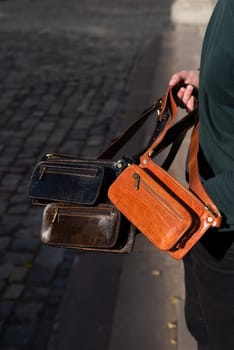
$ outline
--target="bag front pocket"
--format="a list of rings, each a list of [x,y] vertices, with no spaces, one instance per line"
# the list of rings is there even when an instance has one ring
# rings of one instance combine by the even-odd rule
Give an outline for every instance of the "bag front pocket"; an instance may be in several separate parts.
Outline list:
[[[168,250],[173,248],[187,232],[191,227],[194,221],[190,208],[186,207],[186,204],[174,195],[170,189],[155,175],[153,177],[143,169],[135,165],[131,165],[118,177],[110,188],[108,194],[111,201],[128,219],[134,225],[154,244],[162,250]]]
[[[92,205],[95,203],[100,193],[104,177],[104,171],[102,167],[93,165],[84,164],[74,165],[70,163],[56,164],[56,162],[40,162],[34,170],[29,189],[29,197],[37,200],[53,202],[60,201],[77,204]]]
[[[121,223],[121,214],[111,205],[102,205],[94,207],[71,206],[55,203],[53,203],[46,206],[43,215],[41,231],[41,239],[43,243],[67,247],[77,248],[81,247],[108,248],[112,247],[116,244]]]

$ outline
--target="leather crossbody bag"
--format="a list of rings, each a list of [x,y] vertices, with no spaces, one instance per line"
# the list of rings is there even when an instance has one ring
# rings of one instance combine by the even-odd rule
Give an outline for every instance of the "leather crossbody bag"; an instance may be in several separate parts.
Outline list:
[[[97,159],[78,159],[71,156],[59,154],[47,154],[36,164],[31,177],[28,194],[33,203],[45,206],[42,219],[41,232],[41,239],[43,243],[59,247],[73,248],[81,250],[120,253],[130,253],[134,245],[136,229],[116,207],[109,200],[107,194],[109,187],[126,167],[130,159],[138,159],[138,154],[131,157],[122,157],[121,159],[113,160],[116,154],[133,136],[151,115],[155,118],[155,127],[148,143],[144,148],[147,149],[163,128],[167,120],[158,121],[161,107],[161,100],[155,102],[145,111],[119,136],[112,143]]]
[[[195,118],[194,122],[194,126],[191,137],[188,169],[189,175],[189,188],[187,188],[165,170],[165,167],[160,166],[154,162],[152,158],[161,152],[168,143],[176,137],[175,133],[170,131],[177,129],[178,125],[174,124],[177,113],[177,107],[170,87],[165,95],[162,103],[161,118],[163,117],[165,106],[169,106],[171,112],[167,123],[163,130],[146,151],[141,154],[138,162],[129,162],[128,165],[112,184],[109,189],[108,194],[110,200],[137,229],[142,233],[159,249],[166,252],[176,259],[181,259],[205,233],[210,227],[220,227],[222,218],[218,209],[206,192],[200,180],[198,169],[197,155],[199,147],[198,133],[199,123],[197,109],[181,122],[186,124],[189,118]]]

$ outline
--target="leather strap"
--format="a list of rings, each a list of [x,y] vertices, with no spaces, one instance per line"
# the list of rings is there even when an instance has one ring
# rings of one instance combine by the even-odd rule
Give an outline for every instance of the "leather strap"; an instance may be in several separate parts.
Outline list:
[[[166,93],[162,101],[162,106],[160,114],[160,120],[162,120],[167,117],[167,123],[162,131],[159,135],[146,151],[144,152],[140,158],[143,163],[147,158],[151,158],[154,154],[156,148],[163,140],[167,132],[174,123],[176,116],[177,116],[178,108],[173,95],[172,91],[173,90],[169,88]]]
[[[126,128],[118,137],[114,139],[110,145],[98,156],[98,159],[112,159],[116,154],[136,133],[140,128],[148,119],[152,114],[156,112],[156,122],[158,117],[158,113],[160,113],[161,105],[161,100],[157,100],[153,104],[137,117],[135,121]],[[156,126],[150,139],[149,144],[151,144],[156,132],[157,126]],[[147,144],[146,149],[149,148]],[[144,151],[144,150],[140,152],[141,153],[145,152]]]
[[[192,191],[204,202],[207,207],[207,209],[211,210],[217,217],[216,227],[220,227],[221,223],[221,215],[217,207],[210,197],[209,196],[201,182],[199,174],[198,158],[199,144],[199,120],[197,120],[192,132],[190,144],[189,155],[188,172],[189,170],[189,186]]]
[[[121,148],[133,137],[143,124],[147,121],[150,116],[154,113],[156,114],[155,118],[156,122],[152,135],[147,144],[142,150],[131,158],[137,158],[148,150],[150,146],[154,144],[155,139],[157,145],[161,139],[162,140],[167,131],[173,123],[175,119],[180,101],[176,101],[173,96],[176,96],[180,86],[179,84],[172,89],[168,89],[163,99],[160,99],[154,102],[153,104],[137,117],[135,121],[131,124],[116,138],[112,142],[98,157],[98,159],[112,159]],[[167,128],[163,131],[163,135],[161,137],[161,131],[164,130],[164,126]],[[175,133],[174,140],[178,137]],[[170,120],[169,124],[168,122],[169,118]],[[158,138],[160,134],[160,138]]]
[[[216,215],[217,219],[213,226],[219,227],[221,224],[221,215],[216,205],[209,196],[201,182],[199,172],[198,162],[199,140],[199,128],[198,107],[190,114],[194,119],[195,124],[192,132],[189,151],[189,186],[193,193],[199,198],[200,198],[207,208],[207,209],[212,211]],[[168,138],[167,135],[173,128],[172,124],[174,123],[177,113],[178,109],[175,101],[173,93],[171,88],[168,88],[167,92],[164,97],[163,104],[163,108],[161,113],[164,113],[165,108],[169,104],[171,111],[171,115],[169,120],[163,131],[159,136],[146,151],[140,158],[141,165],[144,166],[150,158],[156,154],[160,153],[166,146],[160,147],[164,144],[164,139]],[[183,119],[186,120],[189,118],[189,114]],[[176,137],[176,136],[173,132],[173,136]],[[178,123],[173,126],[176,127]]]
[[[220,226],[221,222],[221,215],[217,207],[205,190],[201,182],[199,174],[198,161],[197,157],[199,148],[199,134],[198,130],[199,126],[198,119],[198,108],[197,108],[175,124],[174,124],[178,111],[178,107],[179,101],[176,101],[176,95],[180,85],[175,88],[168,88],[163,99],[155,102],[147,109],[137,117],[137,119],[125,130],[99,155],[98,159],[112,159],[115,155],[136,133],[152,113],[156,113],[156,125],[147,146],[140,152],[130,158],[139,159],[142,166],[149,160],[164,150],[168,145],[172,144],[171,150],[163,164],[162,167],[167,170],[173,161],[178,150],[188,130],[193,126],[194,126],[191,137],[189,163],[189,187],[204,203],[208,209],[212,211],[216,215],[217,219],[216,227]]]

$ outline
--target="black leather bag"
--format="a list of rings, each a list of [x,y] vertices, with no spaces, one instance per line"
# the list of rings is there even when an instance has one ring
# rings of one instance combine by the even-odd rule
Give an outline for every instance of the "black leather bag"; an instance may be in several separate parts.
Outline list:
[[[97,204],[104,203],[107,201],[106,193],[110,185],[120,173],[123,168],[127,166],[127,162],[124,160],[115,161],[98,159],[96,160],[86,160],[73,158],[57,154],[49,154],[44,156],[42,160],[37,164],[33,172],[29,189],[29,197],[32,198],[34,204],[46,204],[52,202],[61,202],[92,206]]]

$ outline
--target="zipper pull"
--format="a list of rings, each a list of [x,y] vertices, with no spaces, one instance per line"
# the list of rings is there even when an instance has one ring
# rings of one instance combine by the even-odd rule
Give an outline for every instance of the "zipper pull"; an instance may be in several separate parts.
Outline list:
[[[40,170],[40,176],[39,178],[41,181],[44,175],[46,170],[46,166],[43,166]]]
[[[136,173],[135,174],[134,172],[133,177],[135,181],[134,184],[134,188],[135,190],[139,190],[140,179],[140,175]]]
[[[47,160],[53,159],[55,156],[53,153],[47,153],[45,156]]]
[[[55,209],[53,215],[52,219],[52,223],[55,223],[56,219],[58,215],[58,209]]]

